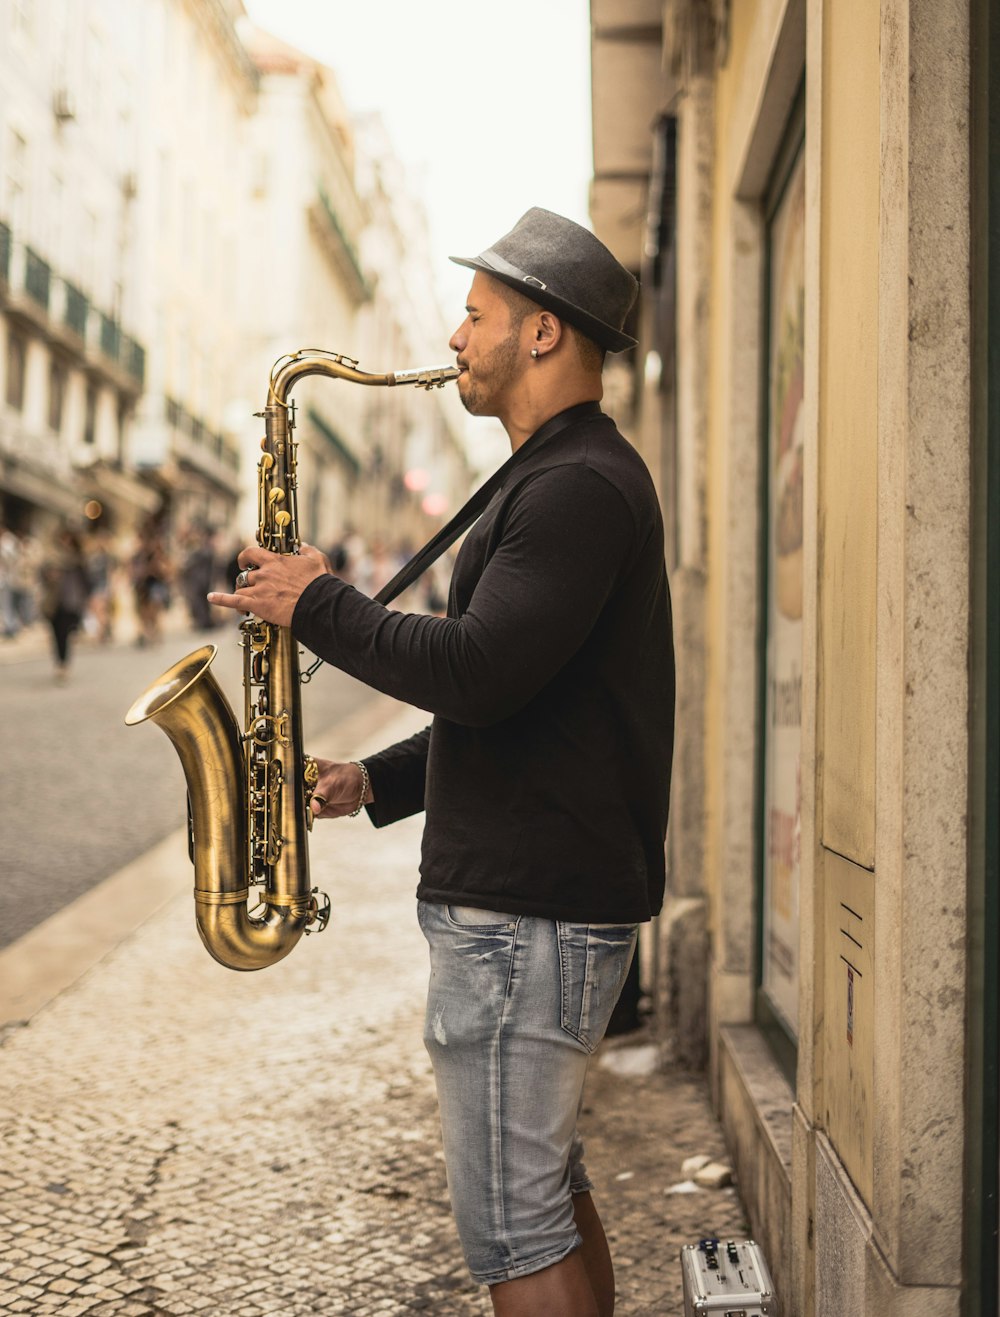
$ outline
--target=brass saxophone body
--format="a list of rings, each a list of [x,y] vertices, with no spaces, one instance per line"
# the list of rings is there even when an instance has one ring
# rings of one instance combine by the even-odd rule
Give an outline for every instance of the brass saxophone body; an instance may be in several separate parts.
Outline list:
[[[317,765],[303,750],[299,651],[291,631],[248,616],[240,626],[244,665],[244,730],[209,668],[218,650],[211,644],[192,652],[163,673],[131,706],[125,720],[129,726],[151,720],[169,736],[181,761],[188,790],[190,854],[193,862],[196,924],[205,947],[220,964],[235,970],[257,970],[286,957],[304,932],[321,931],[329,920],[329,899],[311,887],[307,840],[313,817],[309,805],[317,776]],[[282,357],[272,369],[267,404],[262,414],[266,427],[258,469],[258,544],[278,554],[299,552],[294,404],[288,398],[294,383],[311,374],[372,386],[414,385],[430,390],[458,377],[458,368],[441,366],[380,375],[361,371],[356,360],[312,348]],[[253,888],[260,899],[252,911],[248,905]]]

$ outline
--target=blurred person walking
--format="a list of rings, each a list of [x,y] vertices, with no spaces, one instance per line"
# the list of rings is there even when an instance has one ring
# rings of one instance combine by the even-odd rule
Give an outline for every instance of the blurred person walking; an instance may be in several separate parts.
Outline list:
[[[110,536],[106,529],[98,529],[88,536],[86,542],[86,562],[91,585],[90,609],[95,637],[103,644],[109,644],[113,638],[116,613],[116,601],[114,595],[114,577],[118,564],[111,547]]]
[[[158,524],[151,521],[140,530],[139,542],[131,562],[131,573],[135,603],[139,624],[138,645],[143,646],[156,644],[161,639],[162,615],[171,602],[170,582],[171,574],[170,562]]]
[[[63,527],[57,534],[54,544],[44,558],[41,569],[41,603],[42,611],[52,631],[55,666],[55,679],[61,683],[69,676],[71,641],[72,635],[80,626],[88,605],[91,589],[81,537],[69,527]]]
[[[576,1128],[589,1056],[602,1038],[632,959],[639,925],[660,909],[673,739],[674,672],[671,616],[659,506],[648,470],[600,407],[604,354],[635,345],[622,329],[637,283],[592,233],[561,217],[536,208],[479,258],[452,258],[475,271],[464,321],[452,337],[461,399],[470,414],[500,418],[514,453],[497,492],[457,554],[446,617],[389,610],[339,579],[318,549],[280,556],[254,545],[242,550],[236,593],[211,595],[212,602],[288,628],[312,652],[377,689],[433,713],[429,729],[352,765],[322,761],[312,811],[325,819],[367,812],[377,827],[426,811],[417,910],[432,962],[424,1037],[435,1071],[450,1196],[467,1263],[502,1317],[609,1317],[614,1308],[614,1272]]]
[[[197,630],[211,629],[215,624],[215,617],[206,596],[216,583],[217,563],[214,536],[207,527],[199,526],[192,529],[188,538],[188,546],[181,573],[185,600],[193,628]]]
[[[30,626],[39,618],[40,612],[38,597],[39,583],[43,549],[38,539],[27,531],[18,531],[17,535],[19,550],[14,565],[12,580],[15,612],[22,627]]]
[[[15,582],[20,556],[20,544],[17,536],[13,530],[5,526],[0,526],[0,628],[5,639],[14,639],[21,629],[21,622],[16,605]]]

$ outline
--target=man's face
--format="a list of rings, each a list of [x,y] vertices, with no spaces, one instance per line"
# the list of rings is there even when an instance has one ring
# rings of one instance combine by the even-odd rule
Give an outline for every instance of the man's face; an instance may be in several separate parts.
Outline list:
[[[521,345],[521,326],[512,327],[509,305],[498,291],[496,283],[481,272],[476,272],[466,307],[467,316],[450,340],[449,345],[456,353],[456,362],[463,372],[456,383],[464,407],[473,415],[501,416],[513,395],[527,356]]]

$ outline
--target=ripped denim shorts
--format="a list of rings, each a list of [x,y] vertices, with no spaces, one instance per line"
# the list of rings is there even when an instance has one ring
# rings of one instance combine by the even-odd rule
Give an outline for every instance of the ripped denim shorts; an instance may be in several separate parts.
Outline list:
[[[581,1242],[574,1223],[572,1195],[591,1189],[576,1128],[589,1056],[603,1037],[632,960],[637,934],[637,924],[585,924],[466,907],[418,902],[419,921],[430,949],[430,975],[424,1039],[433,1064],[439,1100],[448,1183],[454,1214],[470,1272],[481,1284],[497,1284],[561,1262]]]

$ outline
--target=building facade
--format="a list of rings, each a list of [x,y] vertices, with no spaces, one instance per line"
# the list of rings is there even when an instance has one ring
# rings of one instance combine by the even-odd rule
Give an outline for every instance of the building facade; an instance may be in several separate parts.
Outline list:
[[[254,379],[245,379],[253,405],[244,407],[242,447],[249,456],[256,453],[262,422],[252,418],[267,402],[268,374],[276,360],[306,347],[354,356],[359,311],[372,295],[361,261],[360,242],[369,217],[356,188],[353,126],[332,71],[267,33],[244,27],[242,32],[260,75],[260,103],[252,128],[252,182],[246,211],[247,277],[240,295],[245,363],[255,367]],[[303,538],[328,549],[340,536],[365,468],[362,390],[339,381],[307,377],[295,386],[294,399],[302,483],[299,511]],[[254,461],[247,460],[241,521],[249,532],[256,524],[256,474]]]
[[[108,3],[82,8],[54,0],[49,4],[4,4],[0,63],[0,496],[4,521],[18,529],[42,531],[64,519],[107,514],[129,526],[158,505],[158,497],[137,479],[127,457],[147,376],[147,338],[143,312],[137,202],[139,134],[135,95],[142,29],[131,9],[117,22]]]
[[[412,195],[392,197],[403,176],[388,168],[389,146],[364,133],[377,157],[358,164],[353,120],[330,69],[249,24],[241,0],[154,0],[131,6],[108,0],[0,0],[0,523],[38,535],[65,521],[79,527],[90,517],[125,543],[151,519],[178,543],[213,531],[243,542],[256,531],[256,458],[273,362],[302,348],[330,349],[382,370],[424,363],[423,346],[439,338],[440,311],[427,279],[424,215]],[[308,378],[294,390],[302,479],[299,507],[302,536],[328,549],[357,523],[370,536],[424,540],[468,486],[463,419],[453,389],[431,396]],[[440,359],[446,334],[429,358]]]
[[[132,7],[101,0],[82,6],[63,0],[25,0],[4,4],[0,117],[3,125],[0,261],[6,375],[0,440],[6,456],[1,481],[5,521],[38,532],[57,520],[79,525],[85,515],[120,536],[165,511],[176,521],[221,522],[234,508],[239,459],[228,420],[242,328],[234,293],[240,284],[239,201],[245,195],[246,133],[256,106],[257,75],[235,32],[239,0],[156,0]]]
[[[149,484],[160,492],[163,518],[175,529],[224,526],[234,519],[242,461],[239,444],[246,329],[239,297],[246,282],[250,254],[243,217],[250,191],[250,139],[258,108],[258,74],[234,26],[242,13],[241,0],[155,0],[133,8],[141,36],[133,78],[138,150],[138,241],[142,322],[150,348],[147,375],[130,456]]]
[[[627,0],[592,0],[596,230],[643,279],[639,348],[631,365],[630,433],[652,468],[664,504],[678,646],[678,758],[668,844],[668,898],[647,959],[658,1019],[675,1059],[706,1064],[754,1231],[770,1260],[784,1313],[984,1314],[997,1312],[997,550],[997,16],[980,0]]]

